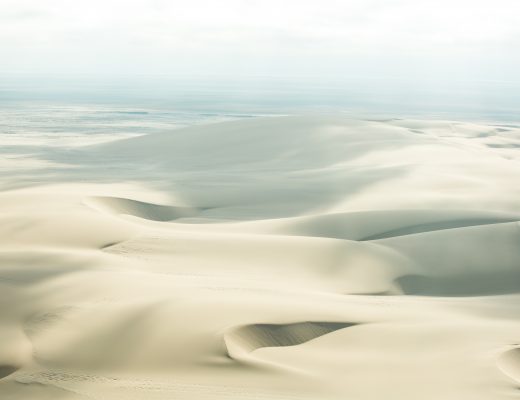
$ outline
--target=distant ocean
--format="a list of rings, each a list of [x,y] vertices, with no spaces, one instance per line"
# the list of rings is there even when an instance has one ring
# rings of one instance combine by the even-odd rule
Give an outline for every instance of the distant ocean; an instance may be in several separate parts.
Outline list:
[[[216,80],[208,77],[202,79],[157,76],[104,78],[83,76],[45,76],[1,75],[0,80],[0,146],[30,143],[37,145],[68,145],[81,135],[84,143],[111,140],[114,136],[121,137],[160,132],[195,124],[268,115],[279,115],[315,112],[342,112],[358,116],[379,116],[513,122],[520,122],[520,85],[506,82],[490,82],[447,84],[441,85],[426,81],[416,85],[410,81],[366,78],[343,80],[326,79],[234,78]]]
[[[13,145],[21,144],[50,145],[56,146],[73,144],[73,140],[80,139],[82,144],[88,144],[125,137],[166,131],[195,124],[221,121],[251,117],[249,114],[241,114],[189,112],[175,109],[148,107],[141,105],[127,105],[103,103],[70,104],[57,102],[33,101],[3,102],[0,108],[0,127],[1,143]]]

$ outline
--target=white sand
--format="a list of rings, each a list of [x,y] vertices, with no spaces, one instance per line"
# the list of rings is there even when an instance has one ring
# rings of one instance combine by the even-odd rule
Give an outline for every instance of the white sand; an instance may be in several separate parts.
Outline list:
[[[162,134],[70,149],[48,147],[3,160],[0,199],[0,400],[80,399],[315,399],[484,400],[517,398],[520,381],[520,162],[520,128],[487,124],[405,120],[355,121],[337,115],[254,119],[186,128]]]

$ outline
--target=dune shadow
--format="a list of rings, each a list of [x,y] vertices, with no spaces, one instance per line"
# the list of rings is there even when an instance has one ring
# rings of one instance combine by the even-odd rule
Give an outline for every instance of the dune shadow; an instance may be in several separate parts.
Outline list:
[[[478,296],[487,296],[520,293],[520,271],[494,271],[491,267],[489,272],[480,271],[457,275],[443,276],[407,275],[400,277],[395,280],[396,284],[401,288],[404,294],[409,295],[428,296],[451,297]]]
[[[508,143],[489,143],[491,144],[486,144],[487,147],[494,148],[512,149],[513,148],[520,148],[520,144]]]
[[[444,230],[486,225],[490,225],[507,222],[514,222],[518,220],[517,218],[507,218],[489,217],[487,218],[461,219],[462,220],[447,220],[429,223],[404,226],[397,229],[382,232],[359,239],[359,240],[364,241],[376,240],[422,233]]]
[[[88,262],[70,258],[59,254],[52,254],[34,251],[22,255],[18,253],[3,254],[0,258],[0,283],[17,286],[35,285],[58,277],[64,275],[81,272],[88,268]]]
[[[2,379],[14,373],[19,369],[17,366],[4,364],[2,365],[0,365],[0,379]]]
[[[336,322],[324,322],[308,321],[288,324],[255,324],[242,326],[231,330],[225,334],[224,338],[229,357],[233,358],[242,354],[249,353],[260,348],[269,347],[282,347],[299,345],[335,331],[356,325],[352,323]]]

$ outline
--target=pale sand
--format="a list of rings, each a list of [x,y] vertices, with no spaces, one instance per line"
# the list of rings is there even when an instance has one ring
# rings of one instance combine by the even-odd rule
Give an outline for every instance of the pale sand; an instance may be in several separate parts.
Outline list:
[[[487,124],[405,120],[355,121],[337,115],[255,119],[186,128],[162,134],[75,148],[49,148],[3,160],[0,199],[0,400],[82,399],[336,399],[485,400],[518,398],[520,382],[520,155],[520,128]]]

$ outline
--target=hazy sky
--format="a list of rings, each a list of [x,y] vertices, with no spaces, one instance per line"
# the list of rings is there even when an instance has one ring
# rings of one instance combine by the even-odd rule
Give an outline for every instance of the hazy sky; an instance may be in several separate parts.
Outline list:
[[[353,76],[460,79],[520,81],[520,0],[188,0],[0,0],[0,72],[136,74],[196,74],[226,76],[273,75],[284,76]]]

